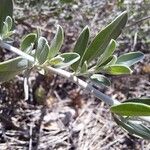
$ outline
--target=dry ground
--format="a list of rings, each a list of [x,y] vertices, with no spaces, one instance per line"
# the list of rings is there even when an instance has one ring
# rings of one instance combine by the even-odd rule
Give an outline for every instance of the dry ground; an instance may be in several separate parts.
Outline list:
[[[108,108],[104,103],[97,99],[92,95],[87,93],[75,85],[63,78],[51,75],[43,76],[35,72],[33,72],[30,78],[31,83],[30,92],[30,98],[28,101],[24,101],[23,82],[22,74],[9,82],[0,85],[0,150],[23,150],[28,149],[32,150],[36,149],[43,150],[149,150],[150,146],[149,141],[139,139],[130,135],[119,127],[116,124],[113,120]],[[25,10],[19,6],[15,6],[15,12],[17,27],[14,45],[18,46],[20,37],[25,34],[35,30],[36,26],[40,27],[44,36],[46,36],[50,41],[56,29],[56,24],[61,24],[65,30],[66,38],[62,51],[69,51],[71,48],[77,36],[81,30],[85,25],[89,25],[92,31],[92,35],[119,13],[123,8],[117,8],[115,0],[112,0],[109,4],[104,0],[100,1],[84,0],[73,5],[66,5],[62,7],[58,5],[50,9],[44,8],[40,12],[40,16],[38,11],[29,9]],[[150,96],[150,47],[147,43],[146,38],[142,40],[141,31],[144,37],[147,37],[146,30],[148,32],[143,22],[138,25],[129,27],[131,28],[126,28],[122,36],[117,40],[120,44],[117,54],[129,51],[140,50],[145,53],[145,59],[140,63],[134,66],[134,71],[133,75],[127,76],[116,76],[110,77],[112,83],[112,87],[101,87],[100,90],[108,95],[121,101],[132,97]],[[1,54],[1,60],[8,59],[14,55],[2,49]],[[134,39],[135,28],[140,35],[136,41],[132,40]],[[130,25],[135,22],[131,15],[128,25]],[[136,5],[135,10],[138,15],[139,9]],[[38,92],[43,92],[44,96],[37,95]],[[140,3],[141,7],[146,7],[144,3]],[[127,4],[128,8],[130,9],[131,5]],[[143,9],[140,13],[143,15]],[[28,16],[33,16],[29,18]]]

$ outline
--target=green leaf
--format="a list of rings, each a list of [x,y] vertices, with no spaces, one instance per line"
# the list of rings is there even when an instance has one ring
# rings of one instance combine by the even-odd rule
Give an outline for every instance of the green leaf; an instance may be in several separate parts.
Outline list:
[[[116,48],[116,41],[112,39],[104,52],[101,56],[99,60],[98,61],[97,67],[98,66],[99,66],[107,60],[114,52]]]
[[[13,13],[13,4],[12,0],[0,0],[0,33],[2,33],[3,23],[5,20],[7,16],[8,16],[12,17]]]
[[[129,52],[131,53],[124,54],[119,57],[118,58],[116,64],[121,64],[125,65],[130,66],[136,63],[142,59],[143,59],[144,55],[142,52]]]
[[[117,60],[117,56],[115,55],[110,56],[105,62],[103,62],[99,67],[98,64],[96,65],[95,72],[101,72],[99,71],[103,70],[108,67],[112,65],[114,65]]]
[[[134,130],[134,131],[136,134],[137,135],[140,137],[144,138],[145,139],[150,139],[150,128],[147,127],[141,124],[131,123],[133,122],[128,122],[128,126],[129,124],[131,128],[132,127]]]
[[[47,59],[49,51],[50,48],[46,39],[47,38],[41,37],[38,39],[37,51],[36,49],[35,55],[37,60],[39,64],[43,64]]]
[[[59,56],[61,55],[59,55],[53,58],[49,61],[49,64],[54,65],[56,65],[62,63],[64,60],[65,59]]]
[[[8,24],[5,22],[4,22],[2,30],[2,33],[3,39],[6,34],[7,34],[8,30]]]
[[[89,32],[90,32],[88,27],[86,26],[83,30],[78,38],[76,43],[74,47],[74,51],[73,49],[74,52],[79,54],[80,56],[80,60],[75,63],[71,66],[74,71],[77,71],[78,68],[82,57],[86,49],[89,39]]]
[[[123,103],[130,102],[141,103],[145,104],[150,105],[150,98],[142,97],[144,98],[137,98],[129,99],[123,102]]]
[[[24,70],[31,66],[31,64],[29,64],[27,60],[23,58],[19,57],[5,61],[1,63],[0,64],[0,82],[2,82],[7,81],[11,79],[16,75],[20,73]]]
[[[9,16],[7,16],[5,20],[6,24],[7,22],[8,27],[8,31],[10,31],[12,28],[13,22],[11,17]]]
[[[80,55],[76,53],[72,53],[74,52],[70,53],[64,53],[60,55],[59,56],[64,59],[64,61],[56,65],[53,65],[57,68],[64,68],[70,66],[74,63],[80,59]]]
[[[117,60],[117,56],[115,55],[113,55],[111,56],[99,66],[97,63],[96,67],[98,68],[102,68],[107,67],[111,65],[114,65]]]
[[[134,123],[130,121],[128,121],[125,119],[118,119],[118,118],[114,116],[114,119],[117,124],[121,126],[131,134],[135,136],[136,136],[146,139],[150,139],[150,128],[147,127],[141,124]]]
[[[85,61],[80,70],[80,73],[86,73],[88,69],[88,66],[86,61]]]
[[[12,31],[7,32],[5,35],[2,36],[4,40],[5,39],[9,37],[15,32]]]
[[[1,39],[6,39],[7,38],[13,34],[13,31],[11,31],[12,25],[13,21],[12,23],[12,18],[9,16],[7,16],[4,23],[3,24],[2,32],[0,33],[2,33],[1,37],[3,38]]]
[[[117,115],[130,116],[150,116],[150,106],[145,104],[132,102],[126,102],[128,103],[124,103],[117,105],[111,107],[111,111],[114,113],[119,114]]]
[[[56,34],[54,38],[51,43],[49,52],[48,57],[50,59],[54,57],[55,55],[56,57],[56,53],[57,55],[63,43],[64,39],[64,32],[62,27],[60,26],[58,26]]]
[[[20,50],[21,49],[23,51],[27,52],[29,48],[33,43],[34,45],[34,41],[35,42],[37,37],[35,33],[31,33],[29,34],[24,37],[23,38],[21,42]]]
[[[92,82],[98,85],[105,84],[103,85],[110,86],[111,83],[109,79],[103,75],[97,74],[93,74],[90,78]]]
[[[117,75],[130,74],[132,73],[132,71],[129,67],[122,65],[112,65],[110,66],[109,66],[104,69],[105,73],[113,75]]]
[[[87,63],[88,63],[95,58],[99,57],[104,51],[112,38],[113,39],[115,40],[121,33],[121,32],[125,25],[127,21],[127,13],[126,11],[124,12],[120,15],[113,21],[101,31],[98,34],[93,40],[87,49],[83,57],[82,62],[83,63],[86,59]]]

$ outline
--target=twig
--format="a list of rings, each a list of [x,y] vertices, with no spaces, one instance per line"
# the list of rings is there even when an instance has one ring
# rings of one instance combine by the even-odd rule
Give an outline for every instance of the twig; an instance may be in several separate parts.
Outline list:
[[[108,96],[104,94],[98,90],[94,88],[91,84],[89,84],[84,81],[73,75],[73,73],[70,73],[64,70],[60,69],[57,69],[49,66],[47,67],[46,67],[49,71],[55,73],[68,79],[80,86],[80,87],[84,89],[90,93],[94,94],[96,97],[102,100],[109,105],[112,105],[119,104],[119,101],[112,99]]]
[[[29,150],[32,150],[32,142],[33,142],[32,138],[33,134],[32,136],[33,130],[33,126],[31,122],[29,134],[30,135],[29,146]]]
[[[30,70],[26,70],[28,71],[25,71],[24,78],[24,91],[25,95],[24,93],[25,97],[24,99],[27,100],[29,99],[29,81],[28,83],[29,79],[28,81]]]
[[[5,49],[9,50],[19,55],[20,56],[21,56],[26,59],[32,62],[34,62],[34,57],[31,56],[16,48],[10,45],[5,43],[2,41],[0,41],[0,47],[4,48]]]
[[[110,147],[118,142],[121,142],[124,136],[125,135],[123,135],[119,137],[115,140],[109,143],[105,146],[101,147],[101,150],[105,150],[110,148]]]
[[[43,106],[42,111],[41,109],[41,114],[39,122],[37,127],[38,131],[37,135],[38,135],[35,148],[33,149],[38,150],[38,148],[41,136],[42,126],[43,119],[46,113],[46,106]]]
[[[145,17],[135,22],[131,23],[131,24],[126,26],[125,28],[128,28],[135,25],[139,24],[139,23],[144,21],[150,19],[150,16],[146,16],[148,17]]]
[[[6,135],[4,126],[5,126],[3,122],[2,124],[2,133],[4,138],[6,142],[7,147],[9,150],[11,146],[10,145]]]

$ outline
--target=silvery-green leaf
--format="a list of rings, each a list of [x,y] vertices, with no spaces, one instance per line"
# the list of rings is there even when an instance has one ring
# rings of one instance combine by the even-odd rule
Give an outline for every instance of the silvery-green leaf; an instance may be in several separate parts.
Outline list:
[[[133,128],[135,133],[136,133],[136,135],[145,139],[150,139],[150,128],[149,128],[146,126],[142,124],[133,123],[130,121],[129,120],[128,125],[131,125],[129,126]]]
[[[80,73],[86,73],[88,69],[88,66],[86,61],[85,61],[82,66],[80,70]]]
[[[32,44],[36,41],[36,37],[37,37],[35,33],[31,33],[29,34],[24,37],[23,38],[21,42],[20,50],[21,49],[23,51],[27,52],[27,51]]]
[[[76,43],[74,47],[74,51],[73,49],[74,52],[79,54],[80,56],[80,60],[79,60],[71,66],[74,71],[78,71],[77,70],[80,64],[81,59],[86,49],[89,39],[89,32],[90,32],[88,27],[86,26],[81,33],[78,38]]]
[[[64,60],[65,59],[59,56],[61,55],[59,55],[53,58],[49,61],[49,64],[54,65],[56,65],[62,63]]]
[[[13,22],[11,17],[9,16],[7,16],[5,20],[6,24],[7,22],[8,27],[8,31],[10,31],[12,28]]]
[[[123,118],[124,119],[120,119],[114,116],[114,119],[117,124],[121,126],[127,131],[131,134],[135,136],[137,136],[141,138],[148,139],[150,139],[150,128],[147,127],[141,124],[134,123]]]
[[[71,65],[80,59],[80,55],[76,53],[72,53],[74,52],[70,53],[64,53],[59,56],[64,59],[64,61],[56,65],[53,65],[58,68],[63,68],[71,66]]]
[[[144,58],[144,54],[141,52],[132,52],[124,54],[119,57],[118,58],[116,62],[116,64],[121,64],[125,65],[130,66],[136,63],[142,59]]]
[[[99,66],[107,60],[114,52],[116,48],[116,41],[112,39],[109,44],[106,48],[104,52],[99,59],[98,62],[97,66]]]
[[[12,31],[7,32],[4,36],[3,34],[3,39],[9,38],[14,32]]]
[[[38,40],[38,43],[37,48],[35,54],[35,56],[39,64],[43,64],[47,59],[49,51],[49,46],[47,41],[44,37],[40,37]]]
[[[99,68],[100,67],[107,67],[111,65],[114,65],[115,64],[117,60],[117,56],[115,55],[110,56],[107,60],[106,60],[99,66],[100,65],[96,66]]]
[[[99,85],[104,84],[102,85],[110,86],[111,83],[109,79],[103,75],[99,74],[93,74],[90,78],[93,83],[99,86]]]
[[[110,56],[105,62],[103,62],[100,66],[96,65],[95,71],[98,72],[108,67],[109,66],[114,65],[117,59],[117,56],[115,55]]]
[[[124,12],[120,15],[113,21],[101,31],[97,34],[97,35],[93,40],[85,52],[83,57],[82,60],[82,65],[84,61],[88,61],[86,62],[88,63],[94,59],[101,56],[108,45],[111,39],[116,39],[121,33],[121,32],[125,25],[127,21],[127,13],[126,11]]]
[[[0,33],[2,33],[3,23],[5,20],[7,16],[11,16],[12,18],[13,12],[13,4],[12,0],[0,0]]]
[[[64,32],[62,27],[60,26],[58,26],[56,34],[54,38],[51,43],[49,52],[48,57],[50,59],[57,55],[59,51],[62,46],[64,39]]]
[[[14,32],[10,31],[12,27],[12,18],[9,16],[7,16],[4,23],[3,22],[2,35],[2,39],[6,39],[7,38],[11,35],[12,35],[12,33]]]
[[[118,114],[118,115],[127,116],[150,116],[150,105],[147,105],[142,103],[130,102],[125,102],[127,103],[123,103],[116,105],[112,106],[111,109],[112,112]]]
[[[117,65],[112,65],[107,67],[104,69],[105,73],[113,75],[117,75],[130,74],[132,73],[132,70],[127,66],[123,65],[119,65],[115,64]]]
[[[8,29],[8,24],[5,22],[4,22],[2,30],[2,34],[4,37],[6,33],[7,35]]]
[[[19,57],[5,61],[1,63],[0,64],[0,82],[2,82],[7,81],[11,79],[16,75],[20,73],[24,70],[28,68],[29,67],[31,67],[31,64],[29,64],[28,60],[25,59],[20,57]]]

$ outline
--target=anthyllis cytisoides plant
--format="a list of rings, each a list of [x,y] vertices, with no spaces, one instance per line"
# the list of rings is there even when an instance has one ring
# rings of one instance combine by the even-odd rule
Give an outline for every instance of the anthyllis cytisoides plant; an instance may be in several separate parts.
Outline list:
[[[143,53],[139,52],[132,52],[124,54],[118,57],[114,53],[116,46],[116,38],[120,35],[122,30],[125,26],[127,21],[127,13],[126,11],[122,13],[103,29],[91,40],[89,28],[86,26],[80,34],[74,46],[73,52],[63,53],[59,52],[64,41],[64,32],[62,27],[58,25],[57,31],[50,45],[47,40],[47,39],[40,35],[40,31],[38,29],[37,33],[31,33],[23,37],[19,48],[16,48],[8,44],[11,39],[10,37],[13,33],[13,21],[12,17],[13,11],[13,4],[11,0],[0,0],[0,47],[11,51],[19,55],[18,57],[5,61],[0,63],[0,82],[4,82],[9,80],[13,78],[14,76],[24,72],[24,82],[25,98],[28,99],[28,78],[32,69],[36,70],[43,74],[50,73],[57,74],[68,79],[95,96],[110,106],[110,110],[115,122],[129,132],[129,133],[145,139],[150,139],[150,98],[139,98],[129,99],[121,103],[117,100],[113,99],[96,89],[94,85],[99,86],[103,85],[110,86],[111,82],[105,75],[119,75],[130,74],[132,73],[131,66],[139,61],[144,57]],[[88,80],[84,81],[79,78],[83,77]],[[70,73],[64,69],[69,68]]]

